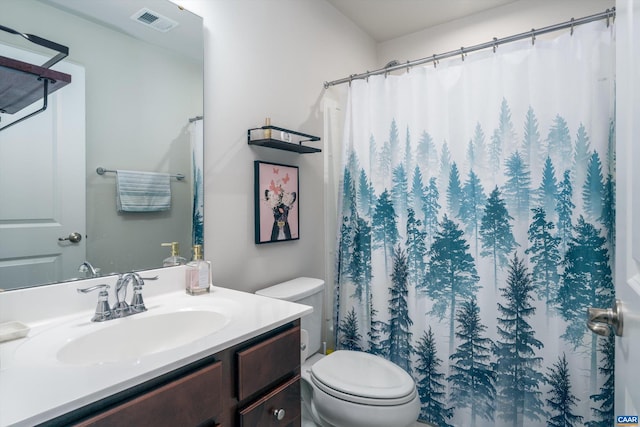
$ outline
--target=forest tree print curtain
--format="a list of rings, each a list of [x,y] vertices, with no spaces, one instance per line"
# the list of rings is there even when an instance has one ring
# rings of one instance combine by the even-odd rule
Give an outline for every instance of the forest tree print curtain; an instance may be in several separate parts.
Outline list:
[[[335,327],[337,348],[366,351],[393,361],[415,377],[421,401],[420,420],[440,426],[608,426],[613,424],[614,340],[594,335],[585,326],[586,307],[609,307],[613,304],[614,221],[615,211],[614,30],[602,21],[581,26],[553,40],[520,41],[444,63],[411,69],[409,73],[353,81],[350,87],[344,133],[335,290]]]

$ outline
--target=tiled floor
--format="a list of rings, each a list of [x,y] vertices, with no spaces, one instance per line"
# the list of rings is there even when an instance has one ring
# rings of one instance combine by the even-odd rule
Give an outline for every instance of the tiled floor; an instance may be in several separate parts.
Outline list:
[[[309,418],[303,405],[302,414],[302,418],[301,427],[317,427],[315,423]]]

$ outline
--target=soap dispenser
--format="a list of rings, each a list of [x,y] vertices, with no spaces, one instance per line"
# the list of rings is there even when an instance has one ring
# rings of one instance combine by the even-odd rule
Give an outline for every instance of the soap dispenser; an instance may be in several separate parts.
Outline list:
[[[183,265],[187,263],[187,260],[179,255],[179,242],[172,242],[170,243],[162,243],[161,246],[171,247],[171,255],[163,260],[163,267],[175,266],[179,265]]]
[[[187,263],[186,276],[186,292],[191,295],[199,295],[210,291],[210,286],[212,281],[211,270],[211,266],[210,262],[203,259],[202,245],[193,245],[193,259]]]

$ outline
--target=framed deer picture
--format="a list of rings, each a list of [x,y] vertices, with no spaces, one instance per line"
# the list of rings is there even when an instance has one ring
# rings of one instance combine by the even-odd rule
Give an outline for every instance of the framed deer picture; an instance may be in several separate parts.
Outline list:
[[[260,161],[254,161],[255,212],[255,243],[259,244],[293,240],[299,240],[299,167]]]

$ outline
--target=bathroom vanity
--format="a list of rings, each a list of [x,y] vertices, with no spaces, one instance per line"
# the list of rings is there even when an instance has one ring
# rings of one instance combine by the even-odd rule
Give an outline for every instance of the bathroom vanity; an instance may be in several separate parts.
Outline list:
[[[20,300],[35,295],[24,295],[28,290],[0,294],[0,322],[6,322],[10,316],[32,328],[27,337],[0,343],[0,426],[66,425],[93,426],[135,425],[140,426],[300,426],[300,335],[299,318],[311,312],[311,307],[213,286],[211,293],[196,297],[190,296],[173,284],[184,272],[182,267],[161,270],[163,277],[155,283],[147,282],[144,292],[148,311],[125,318],[96,323],[90,321],[96,296],[78,295],[76,288],[105,282],[110,285],[109,278],[59,284],[55,296],[49,286],[43,298],[73,301],[65,310],[52,303],[51,308],[41,307],[45,317],[36,309],[12,310]],[[191,322],[210,312],[217,316],[201,317],[212,324],[208,331],[191,334],[181,319]],[[116,352],[109,336],[113,331],[128,343]],[[174,322],[180,326],[172,330]],[[95,336],[102,341],[91,341]]]
[[[128,425],[143,426],[300,426],[300,360],[299,356],[300,334],[299,322],[294,322],[233,347],[144,385],[138,386],[121,394],[73,412],[49,423],[50,425],[105,426],[120,426],[125,419]],[[82,418],[86,413],[93,414],[79,422],[73,419]],[[115,402],[108,405],[108,409],[101,409],[107,402]]]

